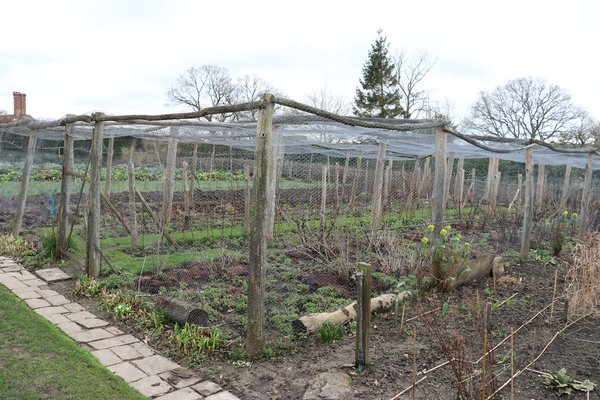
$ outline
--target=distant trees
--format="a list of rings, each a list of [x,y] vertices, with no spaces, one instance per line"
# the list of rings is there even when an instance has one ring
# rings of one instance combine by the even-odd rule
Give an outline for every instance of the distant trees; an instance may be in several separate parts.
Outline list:
[[[428,111],[428,105],[430,102],[429,94],[423,87],[423,82],[430,71],[434,66],[434,62],[425,54],[421,54],[418,58],[410,59],[407,55],[405,51],[401,51],[400,55],[395,59],[397,80],[398,80],[398,87],[400,91],[400,104],[403,111],[402,116],[407,119],[414,118],[418,118],[421,113]]]
[[[178,77],[176,85],[167,91],[168,103],[172,105],[185,105],[196,111],[208,107],[228,105],[258,100],[262,92],[275,90],[269,84],[257,77],[245,75],[234,82],[228,70],[214,65],[205,65],[198,68],[191,67]],[[254,119],[257,111],[249,111],[242,113],[223,114],[215,117],[220,122],[242,119]],[[206,116],[207,121],[211,121],[214,116]]]
[[[600,121],[595,120],[587,113],[582,111],[577,119],[573,121],[571,129],[561,133],[558,140],[563,144],[571,145],[579,147],[582,147],[590,145],[600,148]]]
[[[320,109],[340,115],[345,115],[349,113],[350,107],[345,98],[332,92],[327,86],[325,86],[318,90],[313,90],[310,94],[306,96],[307,104]]]
[[[570,131],[577,119],[581,117],[581,112],[573,103],[569,94],[559,86],[550,84],[539,78],[526,77],[509,81],[505,86],[495,88],[492,92],[480,92],[478,98],[472,107],[471,117],[465,120],[464,125],[469,129],[480,133],[504,137],[512,137],[522,139],[531,139],[546,140],[557,137]]]
[[[395,65],[388,52],[389,45],[386,38],[381,33],[379,29],[378,36],[368,54],[368,58],[363,67],[363,74],[356,91],[353,109],[354,114],[361,117],[392,118],[403,115],[404,111],[400,103],[400,91],[398,87],[398,78]]]

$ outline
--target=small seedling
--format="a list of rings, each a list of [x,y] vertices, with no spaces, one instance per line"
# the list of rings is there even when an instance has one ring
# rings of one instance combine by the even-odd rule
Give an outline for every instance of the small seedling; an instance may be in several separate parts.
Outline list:
[[[595,390],[596,384],[588,380],[584,380],[583,382],[575,381],[572,376],[568,375],[565,368],[561,368],[557,373],[546,373],[542,374],[544,381],[544,385],[556,390],[561,394],[571,395],[574,390],[585,392],[589,392]]]
[[[319,332],[319,336],[320,340],[324,343],[332,343],[336,340],[342,338],[345,334],[345,330],[344,326],[340,325],[335,325],[327,321],[320,327]]]
[[[115,306],[113,310],[116,315],[119,316],[124,316],[129,315],[132,311],[131,307],[128,306],[124,304],[117,304],[119,305]]]

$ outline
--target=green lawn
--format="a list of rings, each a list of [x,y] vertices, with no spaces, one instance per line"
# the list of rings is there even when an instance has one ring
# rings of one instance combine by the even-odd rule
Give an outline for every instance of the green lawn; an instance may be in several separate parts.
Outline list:
[[[80,348],[53,325],[35,313],[23,302],[7,290],[4,286],[0,285],[0,400],[25,400],[46,399],[67,400],[144,399],[144,397],[101,365],[91,354]]]

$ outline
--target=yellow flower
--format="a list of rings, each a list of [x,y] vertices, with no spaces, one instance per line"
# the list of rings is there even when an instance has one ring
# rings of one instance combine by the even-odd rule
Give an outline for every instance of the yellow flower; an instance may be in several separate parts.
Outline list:
[[[470,245],[470,243],[468,242],[464,242],[464,246],[467,247],[471,246]]]
[[[424,245],[428,244],[429,240],[427,237],[423,237],[421,240],[421,243]]]
[[[446,236],[447,232],[447,230],[445,229],[443,229],[440,231],[440,235],[445,236]]]
[[[568,216],[569,212],[568,214],[568,210],[567,212],[566,210],[562,212],[562,216],[564,217]]]
[[[444,228],[448,231],[452,230],[451,229],[451,226],[449,225],[448,225]]]
[[[427,228],[429,231],[433,231],[435,229],[434,225],[431,224],[427,226]]]
[[[577,218],[578,216],[578,214],[577,213],[573,213],[572,216],[572,218]]]

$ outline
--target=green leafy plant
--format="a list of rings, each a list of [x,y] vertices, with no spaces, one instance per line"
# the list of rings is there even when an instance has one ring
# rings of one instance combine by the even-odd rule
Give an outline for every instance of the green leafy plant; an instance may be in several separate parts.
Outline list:
[[[11,234],[0,234],[0,254],[13,258],[19,258],[25,253],[33,249],[32,245],[27,243],[22,237]]]
[[[340,325],[335,325],[327,321],[319,328],[318,334],[321,341],[328,344],[342,338],[345,334],[345,330],[344,326]]]
[[[215,329],[209,329],[203,328],[187,323],[182,327],[177,324],[175,324],[171,333],[171,338],[179,351],[183,356],[194,353],[209,352],[214,352],[222,345],[223,339],[221,332]]]
[[[561,394],[571,395],[574,390],[585,392],[589,392],[595,390],[596,384],[588,380],[581,382],[574,380],[572,376],[568,375],[565,368],[561,368],[557,373],[546,373],[542,374],[544,381],[544,385],[556,390]]]
[[[129,306],[124,304],[117,304],[113,309],[114,314],[119,317],[127,316],[127,315],[131,314],[132,310],[133,309]]]
[[[553,254],[555,257],[560,254],[565,244],[573,232],[576,227],[578,217],[577,213],[569,213],[566,209],[562,214],[555,219],[553,225],[553,235],[552,246]]]
[[[88,297],[93,297],[99,294],[104,288],[104,284],[90,277],[86,274],[84,274],[79,277],[79,280],[75,286],[74,290],[75,294],[82,295]]]

